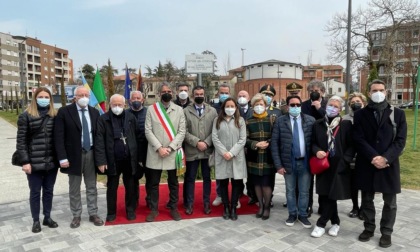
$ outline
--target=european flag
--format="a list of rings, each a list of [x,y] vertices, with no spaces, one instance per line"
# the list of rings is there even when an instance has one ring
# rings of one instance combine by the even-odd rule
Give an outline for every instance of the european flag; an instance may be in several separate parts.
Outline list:
[[[130,99],[131,85],[132,84],[130,79],[129,70],[128,72],[128,68],[126,65],[126,70],[125,87],[124,96],[127,101]]]

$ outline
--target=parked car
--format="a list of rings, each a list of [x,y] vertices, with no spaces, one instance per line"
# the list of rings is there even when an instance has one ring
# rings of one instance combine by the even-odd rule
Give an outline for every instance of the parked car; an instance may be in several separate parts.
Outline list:
[[[403,109],[407,109],[410,105],[411,107],[413,102],[406,102],[408,103],[404,103],[399,106],[399,108]]]
[[[411,103],[408,105],[409,110],[410,109],[414,108],[413,107],[413,102],[409,102]],[[420,105],[417,101],[417,107],[420,108]]]

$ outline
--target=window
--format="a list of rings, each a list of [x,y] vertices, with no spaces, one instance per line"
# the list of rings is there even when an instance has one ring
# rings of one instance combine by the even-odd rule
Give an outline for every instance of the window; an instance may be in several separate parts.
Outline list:
[[[402,71],[404,68],[404,63],[400,62],[398,62],[397,64],[396,62],[395,68],[397,72],[400,71]]]
[[[47,50],[45,48],[44,50],[44,54],[47,54]]]
[[[402,99],[402,94],[403,93],[399,92],[397,94],[397,100],[401,101]]]
[[[45,74],[44,79],[48,80],[48,76],[46,75]]]
[[[48,67],[46,66],[44,66],[44,70],[47,71],[48,71]]]
[[[338,92],[342,92],[342,88],[338,88]]]
[[[386,32],[382,32],[381,35],[381,39],[384,40],[386,39],[387,33]]]
[[[8,55],[11,55],[11,53],[8,49],[6,54]]]
[[[40,53],[40,49],[37,47],[32,48],[34,49],[34,53],[39,54]]]
[[[44,62],[47,63],[47,58],[43,58]]]
[[[9,45],[10,45],[11,41],[10,40],[6,40],[6,44]]]
[[[413,46],[412,47],[412,54],[418,54],[419,52],[419,46],[417,45]]]
[[[258,65],[258,67],[262,67],[262,65]]]
[[[384,74],[384,66],[380,66],[379,69],[379,74]]]
[[[273,66],[273,64],[268,64],[268,66]]]
[[[405,52],[405,50],[403,46],[398,46],[397,49],[397,54],[399,55],[403,55]]]
[[[335,74],[337,75],[341,73],[340,72],[339,70],[335,70]]]
[[[54,68],[49,69],[52,71],[50,72],[54,72]]]
[[[418,38],[419,36],[419,30],[414,30],[413,33],[413,38]]]
[[[18,57],[18,53],[17,52],[13,52],[13,56]]]
[[[404,80],[404,78],[402,77],[396,77],[396,83],[399,84],[403,84]]]

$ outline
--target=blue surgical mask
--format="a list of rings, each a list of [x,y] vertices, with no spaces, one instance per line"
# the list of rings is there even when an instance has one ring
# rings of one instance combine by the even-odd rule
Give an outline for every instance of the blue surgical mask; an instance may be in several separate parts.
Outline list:
[[[297,117],[301,112],[301,107],[289,107],[289,114],[293,116],[293,117]]]
[[[229,95],[227,94],[220,94],[219,96],[219,100],[220,102],[224,102],[228,97],[229,99]]]
[[[272,98],[271,97],[266,95],[265,98],[266,96],[267,103],[270,107],[272,100]]]
[[[336,117],[339,113],[339,109],[333,106],[327,106],[326,109],[326,113],[328,117],[333,118],[331,117]]]
[[[50,103],[50,99],[46,98],[37,98],[36,100],[38,105],[41,107],[47,107]]]

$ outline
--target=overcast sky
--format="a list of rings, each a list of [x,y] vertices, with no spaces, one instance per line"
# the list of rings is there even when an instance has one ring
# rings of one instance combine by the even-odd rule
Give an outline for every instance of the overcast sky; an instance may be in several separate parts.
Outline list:
[[[141,64],[143,74],[146,64],[153,68],[161,61],[172,60],[178,68],[184,65],[185,55],[209,50],[217,54],[218,75],[225,73],[229,54],[231,68],[241,67],[242,57],[241,48],[245,48],[244,55],[245,65],[272,59],[299,63],[306,65],[309,53],[312,52],[312,63],[328,64],[326,57],[327,53],[326,44],[330,39],[324,29],[326,24],[336,12],[347,12],[348,0],[148,0],[72,0],[68,1],[48,0],[4,0],[1,5],[0,32],[39,38],[44,43],[67,49],[74,62],[75,71],[85,63],[101,66],[107,63],[108,57],[121,74],[126,62],[131,68],[138,68]],[[353,0],[353,10],[366,4],[367,0]]]

